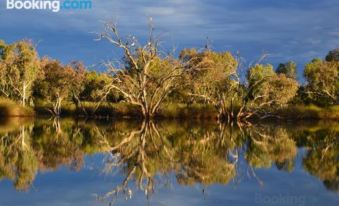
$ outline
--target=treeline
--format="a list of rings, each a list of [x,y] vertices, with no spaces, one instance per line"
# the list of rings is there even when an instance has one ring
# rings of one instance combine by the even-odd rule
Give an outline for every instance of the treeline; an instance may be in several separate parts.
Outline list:
[[[266,117],[279,116],[278,111],[291,105],[316,105],[320,107],[327,107],[339,104],[339,48],[329,52],[325,59],[314,59],[305,65],[304,74],[307,83],[302,85],[297,81],[296,64],[292,61],[280,64],[276,69],[271,65],[258,63],[250,66],[244,66],[238,57],[228,52],[217,52],[209,49],[199,50],[194,48],[181,50],[179,57],[159,51],[158,42],[151,31],[149,40],[144,44],[139,43],[134,37],[122,38],[118,35],[116,25],[107,25],[107,30],[99,36],[123,51],[125,55],[119,64],[107,63],[108,73],[101,73],[94,70],[89,70],[79,61],[64,65],[60,61],[46,57],[40,58],[33,44],[29,41],[23,40],[10,44],[0,41],[0,97],[12,100],[33,108],[43,108],[51,114],[58,116],[63,112],[64,105],[72,104],[76,109],[78,115],[94,116],[103,106],[113,103],[126,105],[124,111],[130,108],[142,117],[148,119],[161,116],[161,112],[169,105],[185,105],[189,108],[199,104],[204,108],[213,108],[218,118],[230,121],[245,121],[253,117]],[[240,78],[246,71],[246,78]],[[105,109],[100,115],[105,115]]]

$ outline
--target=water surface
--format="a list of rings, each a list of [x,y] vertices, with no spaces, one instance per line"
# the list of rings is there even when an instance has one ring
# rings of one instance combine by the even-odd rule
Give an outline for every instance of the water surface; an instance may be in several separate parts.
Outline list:
[[[240,128],[235,126],[221,125],[214,122],[184,122],[168,121],[164,122],[104,121],[92,121],[65,119],[9,119],[0,121],[0,205],[22,206],[57,205],[63,206],[70,205],[199,205],[301,205],[339,205],[338,140],[339,123],[334,122],[312,122],[260,124]]]

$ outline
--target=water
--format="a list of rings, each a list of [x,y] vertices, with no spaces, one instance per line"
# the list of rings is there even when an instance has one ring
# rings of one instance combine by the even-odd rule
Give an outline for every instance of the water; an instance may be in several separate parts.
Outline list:
[[[148,122],[119,121],[113,122],[64,119],[8,119],[0,121],[0,206],[8,206],[38,206],[47,205],[51,206],[126,205],[254,205],[262,206],[269,205],[294,205],[298,206],[309,205],[339,205],[339,172],[338,168],[339,148],[338,143],[339,122],[311,122],[276,124],[259,124],[241,128],[222,125],[212,122]]]

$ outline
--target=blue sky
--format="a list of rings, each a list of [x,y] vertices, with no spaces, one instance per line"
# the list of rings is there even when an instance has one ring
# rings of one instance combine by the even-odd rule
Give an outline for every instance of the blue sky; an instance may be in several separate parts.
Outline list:
[[[113,20],[117,22],[122,33],[135,35],[141,39],[145,38],[147,31],[147,22],[149,17],[153,18],[156,30],[161,36],[163,43],[162,47],[166,50],[171,50],[175,47],[177,51],[185,47],[203,47],[206,41],[206,36],[210,39],[212,46],[215,50],[229,50],[233,52],[238,51],[248,62],[255,61],[263,52],[271,54],[267,61],[275,64],[295,59],[301,72],[304,63],[315,57],[324,57],[329,50],[339,47],[339,0],[226,0],[222,1],[210,0],[93,0],[93,8],[89,10],[77,10],[60,12],[23,10],[17,11],[5,9],[5,0],[1,0],[0,7],[0,39],[10,42],[22,39],[32,39],[37,45],[41,56],[47,55],[60,60],[65,63],[74,60],[82,60],[88,65],[96,65],[103,61],[114,58],[120,58],[119,53],[106,42],[100,42],[94,41],[95,35],[103,30],[103,22]]]

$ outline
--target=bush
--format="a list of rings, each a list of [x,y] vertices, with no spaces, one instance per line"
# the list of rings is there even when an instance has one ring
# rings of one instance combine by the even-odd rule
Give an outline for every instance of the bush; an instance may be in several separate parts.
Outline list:
[[[168,103],[163,105],[162,106],[159,110],[157,117],[163,118],[174,119],[213,119],[217,118],[218,114],[216,110],[212,105],[198,104],[193,104],[189,105],[185,104]]]
[[[34,116],[35,114],[33,109],[26,107],[23,106],[18,103],[13,101],[9,99],[4,98],[0,98],[0,116],[3,117],[25,117]]]
[[[77,108],[75,104],[71,102],[64,102],[61,109],[61,116],[77,116],[81,117],[88,116],[86,117],[105,118],[118,118],[137,117],[137,118],[141,117],[141,113],[137,106],[122,102],[118,103],[114,103],[104,102],[96,109],[98,103],[92,102],[81,102],[82,107]],[[48,111],[53,108],[52,104],[40,102],[35,108],[36,111],[39,116],[49,116],[53,114]]]
[[[313,105],[291,105],[287,107],[277,110],[276,113],[280,116],[285,119],[292,119],[290,120],[297,119],[322,119],[335,120],[339,120],[339,105],[332,106],[328,107],[320,107]]]
[[[104,102],[100,105],[96,111],[95,110],[96,106],[97,108],[97,103],[89,102],[82,102],[83,108],[84,108],[88,115],[96,117],[109,117],[118,118],[137,117],[141,117],[141,113],[139,107],[128,103],[123,102],[117,103],[112,103]],[[85,115],[83,109],[79,108],[78,107],[77,114]]]

